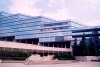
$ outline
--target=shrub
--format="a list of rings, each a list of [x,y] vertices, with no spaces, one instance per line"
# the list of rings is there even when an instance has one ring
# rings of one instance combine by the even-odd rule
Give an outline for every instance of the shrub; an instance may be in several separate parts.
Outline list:
[[[25,60],[27,58],[25,57],[14,57],[13,60]]]
[[[26,52],[14,50],[9,51],[5,50],[0,50],[0,56],[6,57],[10,56],[8,57],[29,57],[31,54],[28,52]]]
[[[0,59],[5,60],[12,60],[12,57],[0,57]]]
[[[0,50],[0,57],[1,55],[0,59],[5,60],[24,60],[31,55],[30,53],[21,51],[13,50],[8,51],[6,50]]]
[[[57,53],[53,58],[53,59],[64,60],[75,60],[75,59],[72,55],[65,53],[61,54],[57,55]]]

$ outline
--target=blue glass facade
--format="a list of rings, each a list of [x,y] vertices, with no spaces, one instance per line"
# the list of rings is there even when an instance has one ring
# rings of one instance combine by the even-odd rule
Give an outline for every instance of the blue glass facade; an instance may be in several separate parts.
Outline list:
[[[86,35],[89,34],[89,35],[94,31],[92,30],[93,31],[89,30],[91,31],[87,30],[90,28],[86,26],[70,20],[60,21],[56,21],[43,16],[35,16],[37,17],[30,16],[19,14],[10,14],[2,12],[0,12],[0,38],[14,37],[12,38],[15,40],[20,40],[27,39],[25,40],[30,39],[36,39],[34,38],[38,39],[38,42],[54,42],[65,41],[70,40],[71,42],[71,37],[72,39],[75,35],[76,36],[78,37],[79,35],[82,36],[83,32],[87,32],[85,33]],[[88,29],[85,29],[86,28]]]

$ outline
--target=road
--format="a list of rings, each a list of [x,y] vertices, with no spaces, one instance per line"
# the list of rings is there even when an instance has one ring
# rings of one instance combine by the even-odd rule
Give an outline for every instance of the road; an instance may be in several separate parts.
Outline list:
[[[40,64],[30,65],[26,65],[22,63],[2,63],[1,62],[0,67],[100,67],[100,62],[79,62],[75,63],[70,63],[66,64],[68,63],[64,64],[66,63],[62,64]]]

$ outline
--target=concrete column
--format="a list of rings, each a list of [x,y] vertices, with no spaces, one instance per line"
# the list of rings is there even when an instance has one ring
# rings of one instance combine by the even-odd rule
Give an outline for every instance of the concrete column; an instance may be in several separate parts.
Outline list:
[[[33,50],[32,48],[31,54],[32,56]]]
[[[21,40],[20,38],[19,45],[21,41]],[[19,46],[19,50],[20,52],[20,48]]]
[[[48,51],[48,56],[49,54],[49,49]],[[48,42],[48,46],[49,48],[49,44]]]
[[[37,49],[37,53],[38,55],[38,51]]]
[[[20,52],[20,47],[19,50]]]
[[[48,56],[49,54],[49,49],[48,51]]]
[[[14,37],[13,42],[15,42],[15,38]]]
[[[59,52],[58,50],[58,54],[59,56]]]
[[[33,42],[32,40],[32,44],[33,46]]]
[[[63,44],[61,44],[61,48],[63,48]],[[63,50],[62,53],[63,55]]]
[[[26,48],[25,51],[26,53]]]
[[[53,49],[54,47],[54,42],[53,44]],[[54,52],[53,50],[53,54],[54,56]]]
[[[19,44],[20,44],[21,40],[20,38]]]
[[[14,38],[12,43],[16,41],[15,40]],[[13,51],[13,48],[12,49]]]
[[[70,49],[72,50],[73,45],[73,41],[71,41],[70,44]],[[71,55],[73,55],[73,52],[71,52]]]
[[[65,43],[65,47],[66,49],[66,45]]]
[[[5,46],[4,49],[5,51]]]
[[[63,45],[61,43],[61,48],[63,48]]]
[[[27,39],[26,41],[26,46],[27,44]]]
[[[38,46],[40,46],[40,43],[38,41]]]
[[[41,45],[44,46],[44,43]]]
[[[57,44],[58,49],[59,48],[59,44]]]
[[[43,51],[43,57],[44,55],[44,49]]]
[[[49,49],[48,51],[48,56],[49,54]],[[49,44],[48,42],[48,46],[49,48]]]
[[[14,38],[13,41],[14,42],[15,42]]]
[[[49,44],[48,42],[48,46],[49,48]]]
[[[53,50],[53,54],[54,56],[54,52]]]
[[[53,42],[53,46],[54,48],[54,44]]]
[[[54,42],[53,44],[53,49],[54,47]],[[53,50],[53,54],[54,56],[54,52]]]
[[[7,37],[5,40],[5,44],[7,39]]]

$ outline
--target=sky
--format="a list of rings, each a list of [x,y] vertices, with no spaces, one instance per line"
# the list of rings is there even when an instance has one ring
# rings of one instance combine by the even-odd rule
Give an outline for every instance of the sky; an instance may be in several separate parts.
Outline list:
[[[99,26],[100,24],[100,0],[0,0],[0,11],[2,11],[13,14],[20,13],[33,16],[38,16],[40,15],[48,17],[55,20],[66,20],[70,19],[80,23],[84,24],[88,26]]]

